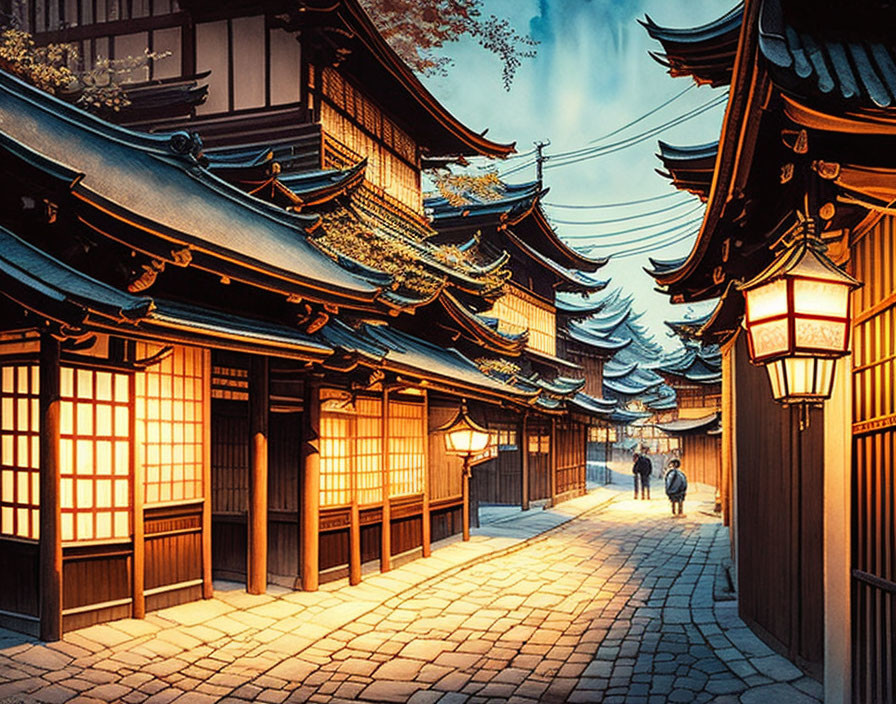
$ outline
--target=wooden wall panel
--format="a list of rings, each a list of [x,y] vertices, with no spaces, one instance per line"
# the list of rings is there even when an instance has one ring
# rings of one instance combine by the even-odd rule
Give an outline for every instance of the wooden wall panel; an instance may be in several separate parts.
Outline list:
[[[808,428],[799,429],[799,411],[784,407],[772,401],[766,371],[749,363],[745,344],[742,337],[738,342],[734,380],[736,391],[738,514],[738,565],[739,607],[742,618],[767,642],[816,677],[821,677],[823,662],[823,563],[820,538],[823,530],[822,472],[823,418],[819,409],[810,411]]]
[[[681,458],[682,468],[688,478],[689,482],[696,482],[717,487],[721,461],[721,436],[717,435],[713,436],[704,434],[681,435]]]
[[[866,236],[853,245],[851,262],[855,275],[866,285],[854,293],[853,370],[852,574],[852,643],[853,701],[871,704],[896,702],[896,397],[896,236],[896,219],[886,215]]]
[[[212,531],[212,555],[213,577],[217,579],[240,581],[245,580],[247,565],[247,527],[245,517],[215,516],[213,520]]]
[[[364,563],[375,560],[379,560],[381,553],[381,524],[377,523],[372,525],[366,525],[361,527],[361,561]]]
[[[7,577],[2,580],[2,589],[0,589],[0,610],[37,617],[39,613],[39,551],[38,544],[7,540],[0,540],[0,568]]]
[[[349,557],[349,531],[346,529],[333,531],[321,532],[320,536],[319,568],[322,572],[336,567],[347,566]]]
[[[429,477],[430,499],[434,501],[454,497],[459,497],[462,492],[462,460],[456,456],[450,455],[445,451],[445,443],[443,435],[433,431],[437,428],[451,421],[457,412],[458,406],[457,401],[448,404],[434,396],[430,398],[428,425],[429,431]]]
[[[269,426],[268,523],[268,572],[273,575],[289,577],[299,577],[299,497],[301,413],[271,413]]]
[[[249,446],[248,407],[246,403],[230,401],[214,400],[212,404],[211,454],[212,552],[212,576],[217,579],[245,580],[247,566],[247,533],[246,518],[248,507]]]
[[[391,551],[392,555],[398,555],[413,549],[418,548],[422,545],[422,523],[421,516],[417,515],[391,521]]]
[[[586,472],[586,451],[587,429],[585,425],[578,423],[559,422],[557,426],[557,471],[556,490],[558,495],[567,498],[579,495],[585,492]]]
[[[531,420],[527,427],[527,437],[524,442],[524,451],[528,451],[529,471],[529,496],[532,501],[551,498],[551,452],[529,452],[530,447],[529,438],[543,436],[551,437],[551,424]]]
[[[447,538],[462,531],[462,508],[459,506],[433,511],[431,515],[431,534],[433,542]]]

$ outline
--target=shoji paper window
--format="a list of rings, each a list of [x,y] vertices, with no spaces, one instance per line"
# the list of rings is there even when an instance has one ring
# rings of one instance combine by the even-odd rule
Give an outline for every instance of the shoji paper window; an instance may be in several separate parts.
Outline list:
[[[128,537],[130,533],[130,415],[129,376],[125,373],[80,368],[62,367],[60,375],[60,493],[62,541],[99,540]]]
[[[424,443],[426,438],[424,411],[424,404],[417,402],[409,402],[389,399],[389,435],[388,439],[390,484],[390,494],[392,497],[423,493],[423,473],[425,469]]]
[[[203,463],[205,379],[209,372],[205,359],[205,353],[202,349],[178,346],[159,363],[136,375],[136,418],[141,427],[142,442],[138,449],[141,455],[145,489],[145,503],[152,504],[199,499],[203,496],[202,471]],[[137,358],[148,358],[160,348],[145,343],[137,343]]]
[[[0,534],[35,539],[39,538],[39,454],[38,366],[34,365],[11,365],[0,368]]]
[[[359,398],[356,403],[357,412],[355,434],[355,465],[357,473],[358,502],[363,505],[382,502],[382,400],[377,398]]]
[[[328,507],[345,505],[351,502],[352,440],[351,432],[352,416],[348,413],[322,412],[320,422],[320,507]]]

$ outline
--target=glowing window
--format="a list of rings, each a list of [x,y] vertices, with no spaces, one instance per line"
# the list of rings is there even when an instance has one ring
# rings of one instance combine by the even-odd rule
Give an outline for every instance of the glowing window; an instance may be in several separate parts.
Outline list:
[[[389,422],[388,453],[390,480],[390,497],[408,495],[423,493],[423,474],[425,470],[425,459],[424,444],[426,436],[424,405],[418,402],[408,402],[389,399]]]
[[[320,503],[322,507],[346,505],[352,502],[352,480],[354,475],[358,502],[363,505],[382,501],[382,399],[359,397],[352,403],[335,403],[330,410],[321,410],[320,481]]]
[[[506,294],[496,301],[489,315],[498,319],[500,327],[509,332],[517,332],[528,329],[529,333],[528,347],[537,351],[552,355],[556,355],[556,315],[553,307],[518,289],[506,287]]]
[[[131,477],[130,452],[130,408],[129,375],[125,373],[80,368],[62,367],[60,374],[60,496],[62,541],[78,541],[126,538],[130,535]]]
[[[342,506],[351,502],[350,488],[352,455],[351,450],[352,439],[350,434],[351,416],[347,414],[322,413],[320,423],[320,507]]]
[[[11,365],[0,367],[0,534],[33,539],[39,539],[39,440],[38,367],[34,365]]]
[[[550,451],[550,434],[533,434],[528,436],[528,450],[529,454],[548,454]]]
[[[205,386],[208,370],[204,350],[178,346],[157,364],[136,375],[136,419],[141,426],[143,442],[139,449],[144,474],[145,500],[146,504],[155,504],[199,499],[203,497],[204,421],[204,404]],[[158,352],[158,347],[143,343],[137,343],[137,358],[147,358]]]
[[[355,465],[357,473],[358,500],[361,505],[382,502],[382,400],[374,398],[359,398],[356,403],[357,412],[355,433]]]

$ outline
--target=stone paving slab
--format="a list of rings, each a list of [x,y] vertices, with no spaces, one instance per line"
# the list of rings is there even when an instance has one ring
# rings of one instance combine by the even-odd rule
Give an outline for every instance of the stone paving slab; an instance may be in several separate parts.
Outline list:
[[[564,702],[713,702],[717,704],[821,701],[821,686],[765,646],[737,617],[736,602],[713,602],[713,582],[727,550],[727,530],[705,510],[713,495],[698,491],[689,496],[686,518],[672,519],[666,499],[633,502],[629,483],[599,489],[551,509],[524,511],[474,530],[471,542],[441,541],[431,559],[417,560],[385,574],[368,573],[359,587],[336,581],[311,594],[273,587],[264,595],[247,595],[240,585],[216,583],[215,598],[151,613],[144,621],[125,620],[68,633],[60,643],[46,644],[0,629],[0,704],[124,701],[133,704],[231,702]]]

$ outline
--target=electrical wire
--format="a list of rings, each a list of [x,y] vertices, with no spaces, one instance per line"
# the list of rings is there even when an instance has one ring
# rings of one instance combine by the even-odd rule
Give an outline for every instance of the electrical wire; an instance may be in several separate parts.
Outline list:
[[[702,216],[664,230],[637,238],[627,240],[615,243],[603,243],[591,245],[587,245],[578,249],[583,252],[589,253],[596,249],[604,249],[648,242],[658,237],[663,237],[668,236],[674,233],[673,237],[677,236],[684,231],[692,228],[702,222]],[[651,242],[650,247],[659,246],[656,242]]]
[[[690,210],[672,217],[652,223],[640,225],[630,228],[608,232],[604,232],[589,234],[564,234],[564,239],[576,240],[587,239],[591,240],[608,238],[643,231],[677,222],[681,226],[680,221],[687,217],[692,216],[703,208],[703,204],[701,203]]]
[[[635,119],[608,133],[589,141],[590,145],[604,140],[617,134],[651,116],[681,97],[697,85],[691,82],[686,88],[654,108]]]
[[[724,103],[728,96],[720,96],[719,98],[704,105],[692,112],[622,141],[589,150],[581,150],[565,153],[570,156],[561,157],[561,161],[548,161],[548,159],[556,159],[560,155],[551,155],[545,158],[544,169],[556,168],[603,156],[623,150],[647,140],[672,127],[679,125]]]
[[[542,201],[542,204],[553,208],[572,209],[580,209],[584,210],[610,208],[623,207],[661,200],[670,198],[670,197],[684,195],[679,191],[673,191],[660,195],[648,197],[632,201],[613,203],[607,203],[587,205],[575,204],[562,204]]]
[[[621,217],[608,219],[587,221],[574,221],[550,218],[552,223],[567,225],[597,225],[612,224],[640,218],[649,217],[674,210],[684,205],[692,205],[693,201],[689,198],[668,206],[655,210],[637,213]]]
[[[630,250],[624,250],[621,252],[609,255],[611,259],[616,259],[634,256],[657,250],[661,248],[674,245],[684,241],[689,238],[695,236],[697,232],[690,232],[683,235],[680,235],[675,238],[653,245]]]

